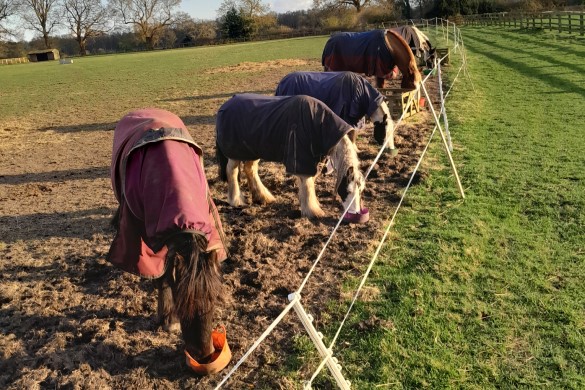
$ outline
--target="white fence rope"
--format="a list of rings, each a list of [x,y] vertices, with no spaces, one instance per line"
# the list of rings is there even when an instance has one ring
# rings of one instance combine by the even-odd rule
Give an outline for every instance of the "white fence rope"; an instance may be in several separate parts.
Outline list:
[[[299,303],[300,294],[311,276],[329,244],[335,235],[355,197],[355,194],[350,204],[344,211],[334,227],[323,247],[297,291],[295,293],[296,298],[291,301],[275,319],[262,334],[217,385],[216,390],[221,388],[245,361],[258,346],[264,341],[273,330],[284,318],[287,313],[292,309],[294,305]],[[429,98],[429,104],[433,112],[436,123],[428,142],[423,151],[418,161],[401,198],[392,216],[390,221],[357,290],[347,312],[342,321],[329,347],[331,349],[337,339],[366,280],[370,273],[374,263],[377,258],[393,224],[398,211],[420,165],[425,154],[436,131],[440,126],[436,115]],[[375,166],[385,150],[389,140],[387,140],[381,147],[377,155],[364,175],[366,180]],[[313,375],[308,383],[312,382],[331,357],[327,356],[320,364],[317,370]],[[456,77],[444,97],[442,104],[451,90],[461,70],[467,64],[463,55],[463,63],[458,72]],[[395,129],[399,125],[405,116],[406,110],[404,110],[402,114],[395,124]],[[450,21],[446,21],[447,25],[446,32],[447,46],[448,44],[449,26]],[[424,88],[424,84],[432,74],[432,72],[425,77],[421,83],[421,87]],[[464,53],[463,39],[459,36],[459,42],[461,45],[461,52]],[[409,98],[407,105],[412,104],[413,94]],[[447,56],[446,55],[439,60],[440,64]],[[440,19],[442,29],[444,19]],[[458,30],[454,24],[454,33]]]
[[[374,264],[378,257],[386,240],[391,228],[394,224],[395,218],[413,181],[416,174],[429,147],[439,125],[435,124],[428,141],[420,156],[401,197],[381,239],[371,260],[361,280],[345,315],[341,322],[339,327],[330,344],[328,349],[332,350],[339,335],[348,318],[353,307],[372,269]],[[323,368],[327,360],[328,359],[323,359],[318,367],[313,374],[308,383],[312,383]],[[455,79],[444,97],[445,99],[455,83]],[[439,61],[439,65],[436,65],[440,68],[440,64],[446,56]],[[439,83],[442,82],[439,70]],[[440,102],[444,106],[444,99]],[[422,83],[424,83],[430,74],[429,74]]]

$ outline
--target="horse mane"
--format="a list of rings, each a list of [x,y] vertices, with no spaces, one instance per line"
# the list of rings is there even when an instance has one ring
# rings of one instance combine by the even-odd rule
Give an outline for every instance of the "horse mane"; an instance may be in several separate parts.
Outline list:
[[[359,172],[359,161],[356,148],[347,135],[345,135],[335,146],[331,155],[331,161],[336,171],[336,176],[335,193],[337,191],[348,170],[350,167],[354,168],[354,173]]]
[[[175,261],[175,275],[180,278],[176,281],[177,291],[175,302],[177,313],[182,319],[184,314],[186,318],[192,319],[195,314],[201,315],[211,312],[222,292],[221,276],[218,264],[216,251],[205,252],[207,241],[204,236],[197,234],[189,234],[185,233],[176,235],[169,245],[169,252],[166,259]]]

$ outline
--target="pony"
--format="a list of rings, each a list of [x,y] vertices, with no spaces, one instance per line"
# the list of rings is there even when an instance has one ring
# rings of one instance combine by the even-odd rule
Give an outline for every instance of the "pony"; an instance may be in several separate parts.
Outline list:
[[[408,44],[415,57],[419,58],[421,62],[429,68],[433,68],[435,63],[436,53],[436,48],[433,47],[428,37],[419,29],[415,26],[411,25],[406,25],[390,29],[397,33],[404,38],[404,39]]]
[[[389,149],[394,152],[396,149],[394,143],[394,124],[391,118],[388,106],[382,94],[373,87],[364,77],[352,72],[306,72],[301,71],[288,74],[278,84],[275,92],[275,96],[296,95],[307,95],[315,98],[323,102],[336,114],[352,126],[358,128],[363,121],[364,117],[368,116],[374,124],[374,137],[379,145],[388,144]],[[355,143],[355,137],[351,140]]]
[[[107,256],[108,261],[125,271],[154,280],[158,291],[158,317],[163,329],[172,332],[180,330],[185,344],[185,354],[203,363],[210,360],[215,349],[212,340],[214,310],[222,291],[222,279],[220,263],[228,257],[219,215],[210,195],[202,160],[202,150],[193,140],[180,118],[167,111],[156,109],[144,109],[130,112],[119,121],[114,132],[111,172],[112,186],[119,206],[112,220],[116,233]]]
[[[420,84],[422,77],[417,67],[416,59],[406,41],[396,32],[389,30],[374,30],[365,32],[354,33],[350,32],[342,32],[333,34],[326,43],[322,55],[322,64],[325,71],[350,71],[376,77],[376,88],[383,88],[385,81],[390,75],[396,65],[401,72],[402,78],[401,87],[406,90],[416,90]]]
[[[321,101],[306,95],[288,96],[272,96],[252,94],[235,95],[221,106],[217,114],[216,125],[216,154],[219,167],[219,175],[222,180],[228,182],[228,201],[230,205],[238,207],[247,204],[246,199],[241,192],[238,181],[238,174],[241,162],[250,188],[253,202],[263,204],[275,202],[275,198],[260,180],[258,173],[259,159],[284,163],[287,174],[296,175],[301,216],[311,218],[320,218],[325,216],[315,193],[315,178],[320,163],[328,156],[336,173],[336,181],[335,190],[340,197],[343,208],[354,214],[361,212],[361,194],[365,185],[365,179],[359,168],[357,151],[348,134],[355,130],[338,116]]]

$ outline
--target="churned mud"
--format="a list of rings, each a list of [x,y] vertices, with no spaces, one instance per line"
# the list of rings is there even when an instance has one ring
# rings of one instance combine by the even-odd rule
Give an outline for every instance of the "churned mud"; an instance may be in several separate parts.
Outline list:
[[[1,147],[0,178],[0,387],[17,389],[52,388],[135,388],[213,388],[287,305],[287,295],[298,288],[327,240],[342,211],[334,193],[334,176],[321,175],[317,181],[317,194],[328,216],[319,222],[300,218],[294,178],[285,174],[283,165],[261,162],[260,175],[278,201],[270,206],[230,207],[226,202],[226,184],[218,180],[214,154],[214,115],[218,108],[234,92],[224,85],[190,100],[203,115],[187,115],[179,99],[160,100],[162,105],[180,115],[204,151],[207,177],[230,243],[231,256],[223,265],[226,292],[216,314],[216,322],[226,325],[233,358],[229,368],[212,377],[198,378],[186,368],[180,336],[165,333],[156,323],[156,292],[152,282],[121,272],[104,261],[113,233],[108,223],[117,205],[108,179],[114,123],[91,119],[77,126],[66,126],[67,118],[22,118],[0,124]],[[396,130],[397,157],[384,152],[367,181],[364,202],[370,210],[370,221],[364,225],[341,225],[302,293],[305,308],[314,315],[317,328],[339,323],[340,315],[327,311],[331,302],[343,303],[348,298],[340,286],[345,279],[361,276],[434,126],[431,114],[425,110],[402,122]],[[305,332],[292,311],[229,380],[225,388],[300,388],[300,384],[283,377],[283,368],[295,353],[294,336]],[[273,91],[279,79],[293,69],[319,70],[317,60],[285,60],[262,63],[246,63],[210,72],[272,70],[271,78],[261,74],[247,82],[250,90]],[[357,140],[363,171],[369,167],[378,152],[370,126]],[[307,379],[316,367],[300,364],[299,377]],[[424,171],[416,176],[414,185],[425,177]],[[427,85],[436,95],[436,80]],[[369,291],[365,296],[375,297],[375,291]]]

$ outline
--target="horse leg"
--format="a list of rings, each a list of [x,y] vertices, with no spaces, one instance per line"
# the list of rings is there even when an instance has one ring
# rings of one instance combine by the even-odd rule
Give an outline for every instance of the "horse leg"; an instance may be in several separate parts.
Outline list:
[[[314,177],[301,176],[297,176],[297,183],[299,187],[298,193],[301,210],[301,214],[303,217],[314,218],[314,217],[319,218],[326,216],[324,212],[321,208],[315,192]]]
[[[173,270],[172,271],[173,266],[169,266],[165,274],[155,281],[156,286],[158,289],[158,318],[160,323],[165,331],[173,333],[178,333],[180,330],[180,323],[177,315],[175,311],[172,290],[172,283],[174,283],[172,278]]]
[[[244,164],[244,169],[252,195],[253,201],[260,204],[271,203],[275,201],[274,196],[270,192],[263,184],[258,175],[258,170],[259,160],[255,160],[253,161],[246,161]]]
[[[241,207],[247,203],[245,198],[241,192],[239,184],[238,176],[240,161],[236,160],[229,159],[227,166],[228,193],[228,203],[232,206],[237,207]]]

